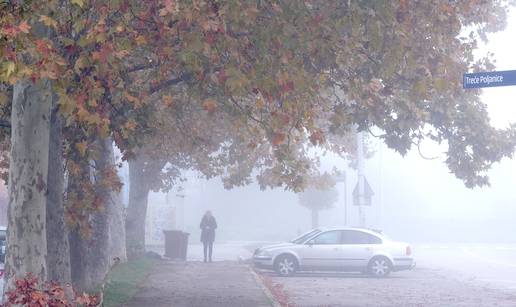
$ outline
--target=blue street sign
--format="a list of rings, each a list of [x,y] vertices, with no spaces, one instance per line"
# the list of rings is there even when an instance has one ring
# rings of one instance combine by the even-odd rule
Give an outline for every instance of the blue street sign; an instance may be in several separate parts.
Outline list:
[[[468,73],[463,75],[463,87],[466,89],[477,88],[494,87],[516,85],[516,70],[510,70],[508,71],[488,72],[472,73]]]

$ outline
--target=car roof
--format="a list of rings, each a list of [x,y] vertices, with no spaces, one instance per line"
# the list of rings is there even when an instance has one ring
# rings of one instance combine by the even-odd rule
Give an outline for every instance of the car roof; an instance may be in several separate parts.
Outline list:
[[[376,235],[378,236],[378,235],[382,236],[384,234],[379,230],[371,229],[367,228],[355,227],[349,227],[343,226],[345,227],[324,227],[316,228],[319,230],[324,232],[325,231],[344,230],[350,230],[361,231]]]

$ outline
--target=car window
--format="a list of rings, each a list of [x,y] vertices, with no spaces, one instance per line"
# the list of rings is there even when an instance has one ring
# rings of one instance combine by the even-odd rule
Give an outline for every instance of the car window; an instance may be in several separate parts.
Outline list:
[[[345,230],[347,231],[343,231],[343,235],[342,240],[343,244],[380,244],[383,242],[382,241],[379,237],[369,234],[365,232],[352,230]]]
[[[341,231],[329,231],[323,233],[319,235],[313,240],[313,244],[319,245],[328,244],[340,244],[341,240]]]
[[[320,230],[316,229],[314,230],[312,230],[306,233],[291,241],[292,243],[297,244],[301,244],[305,242],[308,239],[316,234],[321,232]]]

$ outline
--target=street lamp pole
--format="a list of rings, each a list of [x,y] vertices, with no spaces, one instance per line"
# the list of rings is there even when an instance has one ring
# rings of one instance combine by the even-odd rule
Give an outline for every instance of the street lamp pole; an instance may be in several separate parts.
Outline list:
[[[365,227],[366,224],[365,217],[364,207],[365,203],[365,188],[364,165],[364,160],[363,137],[363,133],[358,131],[356,136],[357,142],[357,162],[358,196],[358,200],[359,222],[359,227]]]
[[[347,226],[348,222],[348,210],[347,191],[347,183],[346,172],[344,171],[343,173],[338,175],[336,179],[337,182],[343,182],[344,184],[344,204],[343,202],[344,210],[344,225]]]

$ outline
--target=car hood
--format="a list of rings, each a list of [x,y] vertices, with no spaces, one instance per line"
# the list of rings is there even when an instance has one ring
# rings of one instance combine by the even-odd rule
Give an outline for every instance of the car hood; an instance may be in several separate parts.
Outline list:
[[[271,251],[288,247],[296,246],[296,244],[288,242],[283,242],[285,243],[281,243],[269,245],[264,246],[258,249],[261,251]]]

